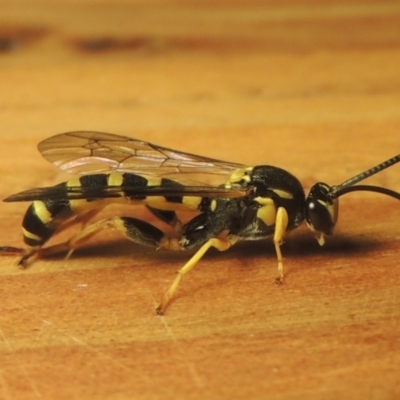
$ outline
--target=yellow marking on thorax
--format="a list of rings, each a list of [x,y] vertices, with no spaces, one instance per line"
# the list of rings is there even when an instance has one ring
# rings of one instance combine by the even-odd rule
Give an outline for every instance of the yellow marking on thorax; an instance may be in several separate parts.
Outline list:
[[[229,189],[233,186],[231,185],[237,183],[244,181],[248,183],[251,179],[249,175],[253,168],[252,167],[249,167],[245,168],[241,168],[234,171],[231,175],[228,181],[225,185],[225,188]]]
[[[292,193],[283,190],[277,189],[273,189],[272,191],[276,194],[281,198],[286,199],[293,199],[293,197]]]
[[[271,198],[258,196],[259,197],[254,198],[255,201],[261,205],[270,205],[272,201],[273,204],[273,202]]]
[[[276,219],[276,215],[277,211],[275,205],[275,204],[271,198],[268,198],[258,197],[254,199],[262,206],[258,209],[257,213],[257,217],[263,221],[267,226],[271,226],[275,225]]]

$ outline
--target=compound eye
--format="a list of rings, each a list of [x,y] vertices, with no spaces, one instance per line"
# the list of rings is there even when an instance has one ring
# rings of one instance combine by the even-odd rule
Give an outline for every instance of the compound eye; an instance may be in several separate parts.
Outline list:
[[[337,220],[338,212],[338,203],[337,199],[332,199],[329,195],[330,187],[323,183],[318,183],[313,186],[306,200],[305,216],[308,225],[312,231],[328,235],[332,234]]]

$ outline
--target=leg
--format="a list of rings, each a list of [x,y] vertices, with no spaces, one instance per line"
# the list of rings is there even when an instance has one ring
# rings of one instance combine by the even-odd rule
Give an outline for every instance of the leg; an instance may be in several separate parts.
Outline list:
[[[176,232],[181,233],[182,229],[182,223],[179,219],[175,211],[165,210],[160,210],[150,206],[146,206],[152,213],[155,216],[162,221],[166,223],[172,227]]]
[[[115,217],[108,219],[104,219],[88,226],[74,236],[67,242],[41,249],[39,251],[40,256],[46,256],[57,253],[61,251],[68,251],[67,258],[72,254],[75,249],[81,246],[97,233],[105,229],[115,229],[122,233],[125,237],[134,242],[139,244],[158,248],[160,247],[175,250],[181,249],[178,239],[168,238],[161,230],[146,222],[135,218],[125,217]]]
[[[283,207],[279,207],[277,211],[275,225],[275,230],[273,240],[275,247],[276,252],[278,261],[278,271],[279,275],[274,282],[277,284],[282,284],[284,276],[283,265],[283,260],[280,246],[283,242],[283,239],[287,228],[288,222],[288,216],[287,212]]]
[[[40,248],[21,248],[9,246],[1,246],[0,249],[0,254],[9,255],[15,255],[17,254],[21,256],[21,258],[18,263],[18,266],[24,269],[28,266],[28,261],[33,261],[38,257],[40,250]]]
[[[9,254],[19,254],[22,256],[18,264],[21,268],[26,268],[35,260],[41,256],[44,256],[67,250],[68,248],[65,243],[47,248],[42,248],[40,241],[37,245],[26,248],[19,248],[8,246],[4,246],[0,247],[0,253]],[[102,209],[100,208],[87,211],[68,219],[62,223],[52,232],[51,236],[64,230],[75,224],[80,223],[85,227],[88,221]],[[29,235],[36,236],[23,228],[24,232],[24,236]],[[40,235],[36,237],[40,239]],[[43,221],[39,220],[42,224]]]
[[[82,228],[85,228],[88,224],[89,220],[98,214],[103,209],[99,208],[97,209],[93,209],[76,215],[76,216],[69,219],[64,222],[58,227],[54,233],[55,234],[57,234],[76,224],[81,224]]]
[[[10,254],[14,255],[17,254],[21,256],[22,256],[20,260],[18,265],[25,269],[27,261],[27,260],[32,257],[36,252],[36,250],[33,250],[29,251],[28,249],[9,246],[1,246],[0,249],[0,254],[8,255]]]
[[[213,238],[204,243],[200,248],[192,257],[178,272],[176,277],[167,291],[164,295],[160,304],[156,310],[157,314],[163,315],[170,301],[178,287],[184,275],[191,271],[194,267],[205,254],[209,248],[214,247],[220,251],[224,251],[230,248],[237,240],[237,238],[227,238],[221,239],[217,238]]]

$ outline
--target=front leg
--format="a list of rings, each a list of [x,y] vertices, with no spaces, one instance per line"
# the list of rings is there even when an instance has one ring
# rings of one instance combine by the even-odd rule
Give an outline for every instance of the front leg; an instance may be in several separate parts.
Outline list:
[[[273,240],[275,247],[278,263],[278,271],[279,275],[274,282],[278,285],[282,283],[284,278],[283,258],[280,246],[282,245],[284,236],[287,228],[289,219],[288,214],[285,208],[279,207],[276,214],[275,228]]]

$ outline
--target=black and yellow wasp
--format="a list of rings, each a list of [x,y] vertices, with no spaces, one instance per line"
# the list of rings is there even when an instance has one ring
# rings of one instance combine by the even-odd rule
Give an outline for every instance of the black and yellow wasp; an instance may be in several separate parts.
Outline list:
[[[43,157],[63,171],[81,176],[55,186],[32,189],[8,197],[5,201],[32,201],[23,220],[23,234],[27,249],[5,246],[0,248],[2,252],[23,254],[18,265],[25,267],[36,258],[45,256],[65,249],[69,255],[97,232],[107,228],[116,229],[132,241],[143,245],[174,250],[198,249],[189,261],[181,268],[172,284],[165,294],[157,310],[159,314],[163,313],[176,290],[183,276],[193,268],[209,248],[213,247],[221,251],[226,250],[240,240],[259,240],[272,236],[278,260],[278,283],[282,281],[284,274],[280,247],[286,232],[297,227],[305,220],[315,235],[320,245],[324,245],[324,236],[332,234],[338,215],[338,197],[351,191],[362,190],[379,192],[400,199],[400,194],[389,189],[366,185],[354,185],[360,181],[400,161],[400,154],[348,180],[340,185],[331,187],[323,183],[315,183],[306,199],[302,186],[297,178],[285,170],[267,165],[251,167],[177,151],[127,137],[106,133],[78,131],[56,135],[39,143],[38,148]],[[89,223],[91,218],[108,204],[117,202],[145,205],[156,217],[173,228],[169,235],[147,222],[138,218],[118,216]],[[83,228],[66,243],[47,247],[42,247],[54,234],[75,222],[83,222]],[[194,212],[193,218],[183,225],[178,216],[179,211]]]

